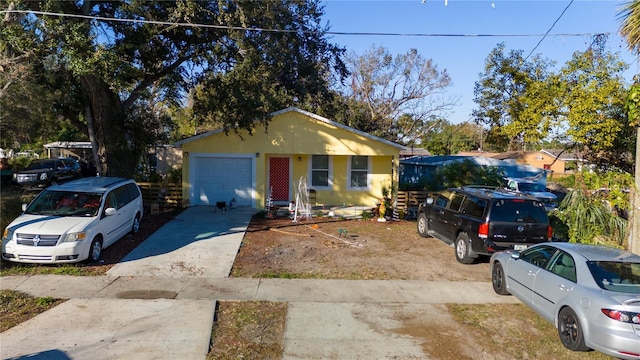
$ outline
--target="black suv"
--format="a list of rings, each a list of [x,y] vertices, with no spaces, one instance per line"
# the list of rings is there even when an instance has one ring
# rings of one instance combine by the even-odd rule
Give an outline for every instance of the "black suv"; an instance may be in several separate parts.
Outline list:
[[[69,158],[59,158],[57,159],[38,159],[34,160],[23,170],[14,174],[13,178],[16,183],[22,187],[30,190],[43,188],[56,183],[77,178],[81,176],[81,170],[80,165],[75,159]]]
[[[423,237],[433,236],[449,244],[454,244],[456,259],[461,263],[472,264],[479,255],[489,255],[497,251],[509,249],[521,250],[540,242],[551,241],[552,229],[543,203],[536,199],[527,195],[513,193],[498,189],[470,187],[446,189],[434,198],[430,197],[419,205],[417,227],[418,234]]]

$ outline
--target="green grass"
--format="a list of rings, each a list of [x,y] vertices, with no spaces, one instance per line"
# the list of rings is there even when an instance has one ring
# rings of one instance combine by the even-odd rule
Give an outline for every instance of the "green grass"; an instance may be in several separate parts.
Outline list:
[[[64,300],[47,297],[33,297],[23,293],[11,290],[0,290],[0,332],[3,332],[51,308],[63,302]]]

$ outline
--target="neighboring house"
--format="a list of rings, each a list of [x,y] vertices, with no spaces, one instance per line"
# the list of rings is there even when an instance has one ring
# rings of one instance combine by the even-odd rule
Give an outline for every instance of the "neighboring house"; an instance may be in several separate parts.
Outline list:
[[[273,113],[266,133],[264,125],[258,122],[252,136],[246,130],[240,130],[241,138],[232,132],[227,135],[221,130],[204,133],[173,144],[183,150],[183,199],[189,199],[190,206],[203,205],[216,205],[219,201],[228,203],[234,198],[238,205],[264,209],[269,196],[272,204],[288,204],[295,199],[300,179],[306,179],[306,186],[315,196],[315,203],[331,205],[358,205],[375,206],[383,194],[383,188],[389,189],[397,183],[397,171],[400,151],[406,149],[404,146],[373,136],[306,111],[293,107]]]
[[[541,152],[565,162],[565,172],[570,172],[567,168],[569,163],[573,163],[576,165],[572,168],[579,171],[585,166],[589,163],[577,152],[573,151],[569,151],[562,149],[543,149],[539,152]]]
[[[539,151],[510,151],[491,156],[495,159],[514,162],[518,164],[528,165],[556,173],[565,173],[565,161],[547,152]]]

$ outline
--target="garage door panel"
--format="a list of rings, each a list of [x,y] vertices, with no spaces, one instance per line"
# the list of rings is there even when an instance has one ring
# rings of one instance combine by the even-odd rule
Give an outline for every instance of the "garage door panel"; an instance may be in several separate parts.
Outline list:
[[[235,198],[239,206],[252,206],[253,187],[252,180],[252,158],[222,157],[194,157],[192,161],[193,171],[192,170],[193,178],[192,182],[193,192],[193,199],[194,205],[214,205],[220,201],[228,202]]]

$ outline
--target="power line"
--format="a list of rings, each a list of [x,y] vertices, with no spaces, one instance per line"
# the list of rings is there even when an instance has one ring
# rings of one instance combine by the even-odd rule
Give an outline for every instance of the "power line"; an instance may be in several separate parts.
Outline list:
[[[574,0],[571,0],[569,3],[547,31],[545,34],[531,51],[525,58],[523,62],[527,60],[530,55],[536,50],[541,43],[548,35],[553,28],[564,14],[571,5],[572,4]]]
[[[7,13],[28,13],[38,15],[42,15],[86,19],[93,20],[150,24],[187,27],[196,28],[206,28],[241,31],[255,31],[281,33],[297,33],[314,34],[321,33],[329,35],[352,36],[381,36],[404,37],[536,37],[543,36],[543,39],[548,36],[575,37],[593,36],[593,33],[566,33],[550,34],[551,28],[544,34],[456,34],[434,33],[394,33],[372,32],[351,32],[329,31],[305,31],[250,27],[204,24],[171,22],[139,19],[126,19],[102,17],[74,14],[69,14],[49,12],[25,10],[3,10],[0,14]],[[540,40],[535,50],[542,40]]]

